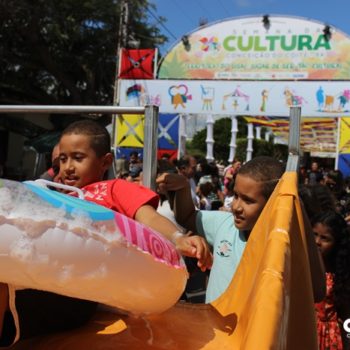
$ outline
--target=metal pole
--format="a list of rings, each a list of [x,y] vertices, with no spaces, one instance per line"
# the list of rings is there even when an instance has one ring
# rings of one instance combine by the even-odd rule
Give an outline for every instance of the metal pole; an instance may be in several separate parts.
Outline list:
[[[142,180],[144,186],[148,187],[155,191],[156,188],[157,161],[158,128],[158,119],[159,121],[158,106],[149,105],[145,107],[144,141],[143,168],[143,176]]]
[[[301,113],[301,107],[292,107],[290,108],[289,131],[289,153],[287,162],[286,171],[298,171],[299,167],[300,145],[300,135]]]
[[[94,114],[111,114],[115,113],[122,114],[145,114],[145,107],[128,107],[106,106],[78,106],[76,105],[72,106],[50,105],[0,105],[0,113],[40,113],[63,114],[85,113]]]
[[[122,0],[120,6],[120,17],[118,35],[117,41],[116,58],[116,67],[114,88],[114,92],[113,105],[119,105],[119,78],[118,78],[120,71],[121,60],[120,59],[121,49],[126,47],[127,35],[128,16],[129,12],[128,9],[128,4],[126,0]]]
[[[128,15],[129,13],[128,8],[128,4],[126,0],[121,0],[120,7],[120,15],[118,35],[117,40],[116,59],[115,80],[114,85],[114,89],[113,104],[118,106],[120,101],[120,83],[119,76],[121,69],[121,60],[122,48],[126,48],[127,35]],[[112,115],[112,135],[111,146],[113,154],[113,172],[116,177],[116,167],[117,149],[116,138],[118,137],[117,132],[117,120],[119,117],[119,115]]]
[[[0,105],[0,113],[7,113],[11,114],[20,113],[27,113],[64,114],[69,113],[71,114],[78,113],[107,114],[105,113],[116,114],[145,114],[144,141],[143,179],[143,184],[148,187],[154,190],[156,187],[155,182],[157,170],[157,155],[159,110],[158,106],[150,105],[143,107],[129,107],[107,106],[59,106],[47,105],[45,106],[29,105],[18,106],[14,105]]]
[[[338,117],[337,120],[337,136],[336,149],[335,164],[334,168],[335,170],[339,170],[339,158],[340,154],[339,150],[340,146],[341,128],[341,122],[342,118],[340,117]]]

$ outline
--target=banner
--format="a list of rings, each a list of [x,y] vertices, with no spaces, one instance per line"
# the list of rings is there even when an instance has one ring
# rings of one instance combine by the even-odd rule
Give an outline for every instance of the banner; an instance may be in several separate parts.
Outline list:
[[[125,107],[144,106],[149,104],[158,105],[161,113],[174,113],[179,114],[183,113],[229,115],[258,116],[289,116],[290,107],[296,106],[301,107],[302,116],[311,117],[350,116],[350,81],[338,82],[323,81],[319,82],[255,81],[219,81],[197,80],[188,81],[178,80],[124,80],[120,81],[120,104]]]
[[[350,38],[336,28],[327,26],[323,23],[303,18],[282,16],[268,16],[267,20],[264,25],[262,16],[222,20],[203,27],[186,35],[186,42],[179,40],[161,61],[158,75],[158,79],[170,79],[193,80],[197,79],[208,80],[218,79],[227,80],[243,79],[248,80],[350,80]]]

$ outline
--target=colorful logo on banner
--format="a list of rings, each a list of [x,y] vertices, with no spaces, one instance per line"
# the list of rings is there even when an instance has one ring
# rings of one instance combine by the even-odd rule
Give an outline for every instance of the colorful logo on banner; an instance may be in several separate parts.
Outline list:
[[[144,115],[121,115],[116,118],[116,128],[115,143],[117,147],[139,147],[137,148],[143,147],[144,133]]]
[[[219,39],[217,37],[214,36],[210,37],[203,37],[198,40],[202,43],[201,48],[201,50],[205,52],[215,51],[219,51],[220,49]]]

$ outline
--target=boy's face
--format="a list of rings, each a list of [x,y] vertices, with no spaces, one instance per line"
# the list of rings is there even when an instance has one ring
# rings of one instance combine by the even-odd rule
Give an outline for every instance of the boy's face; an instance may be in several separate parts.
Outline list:
[[[101,181],[105,172],[109,167],[111,163],[111,158],[109,153],[101,157],[98,157],[95,151],[91,147],[90,137],[88,135],[70,134],[62,136],[59,144],[60,154],[60,172],[59,176],[64,184],[81,188],[89,184],[96,182]]]
[[[232,211],[234,215],[234,219],[235,225],[239,230],[250,231],[254,226],[259,216],[267,201],[263,195],[263,187],[262,183],[256,181],[249,177],[249,176],[238,174],[235,181],[234,192],[234,199],[232,205]]]

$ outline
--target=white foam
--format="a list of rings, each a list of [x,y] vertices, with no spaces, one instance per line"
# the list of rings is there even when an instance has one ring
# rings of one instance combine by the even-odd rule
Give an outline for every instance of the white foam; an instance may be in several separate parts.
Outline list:
[[[11,246],[10,247],[10,253],[9,255],[13,258],[26,263],[29,263],[35,260],[36,254],[35,245],[34,245],[32,240],[31,240],[26,237],[21,237],[21,238],[13,242]]]

